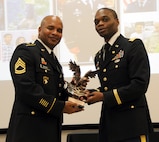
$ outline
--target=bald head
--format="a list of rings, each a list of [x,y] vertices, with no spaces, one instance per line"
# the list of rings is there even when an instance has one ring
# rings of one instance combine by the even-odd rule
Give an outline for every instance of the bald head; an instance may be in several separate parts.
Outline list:
[[[57,16],[49,15],[45,17],[44,17],[39,28],[39,39],[40,39],[51,49],[53,49],[60,41],[62,37],[63,25],[61,19]]]
[[[60,17],[52,15],[47,15],[49,16],[44,17],[41,22],[41,25],[39,26],[41,26],[45,25],[48,21],[53,20],[54,21],[58,21],[61,26],[62,24],[62,28],[63,26],[62,22],[60,18]]]

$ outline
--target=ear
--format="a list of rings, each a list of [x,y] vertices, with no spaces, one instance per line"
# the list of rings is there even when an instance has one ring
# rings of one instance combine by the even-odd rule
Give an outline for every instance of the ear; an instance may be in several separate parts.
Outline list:
[[[39,33],[41,31],[41,27],[39,27],[38,30]]]
[[[119,26],[120,21],[119,23],[119,19],[116,19],[116,20]]]

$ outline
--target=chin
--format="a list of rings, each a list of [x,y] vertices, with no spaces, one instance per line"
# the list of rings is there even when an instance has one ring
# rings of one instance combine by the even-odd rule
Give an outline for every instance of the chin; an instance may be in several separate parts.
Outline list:
[[[98,34],[102,37],[105,37],[105,35],[101,33]]]

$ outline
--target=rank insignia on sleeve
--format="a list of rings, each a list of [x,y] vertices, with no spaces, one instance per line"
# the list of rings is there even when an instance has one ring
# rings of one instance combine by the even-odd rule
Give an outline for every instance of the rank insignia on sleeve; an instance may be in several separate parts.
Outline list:
[[[47,107],[49,104],[50,103],[46,100],[42,98],[41,100],[40,98],[39,104],[40,104],[45,107]]]
[[[15,64],[15,74],[22,74],[26,72],[26,65],[24,61],[20,58],[18,58],[17,62]]]

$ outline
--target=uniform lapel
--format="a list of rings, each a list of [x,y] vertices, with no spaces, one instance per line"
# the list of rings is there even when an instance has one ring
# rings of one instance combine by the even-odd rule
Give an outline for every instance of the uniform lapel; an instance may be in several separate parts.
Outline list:
[[[54,63],[54,66],[55,64],[57,69],[60,73],[62,71],[62,67],[59,62],[55,54],[53,58],[51,57]]]
[[[122,45],[122,43],[121,43],[123,40],[124,39],[122,35],[120,35],[115,42],[111,47],[108,56],[106,53],[106,57],[107,56],[105,60],[103,61],[102,57],[103,55],[102,49],[100,50],[96,56],[96,65],[97,69],[99,67],[101,70],[108,66],[110,62],[115,62],[115,59],[118,54],[119,54],[120,50],[123,52],[123,48],[122,50],[123,47],[121,47]]]
[[[36,41],[35,40],[36,46],[37,44],[40,49],[40,53],[43,58],[49,62],[52,67],[56,70],[61,73],[62,72],[62,68],[56,57],[55,58],[54,60],[49,54],[44,46],[37,40]]]

